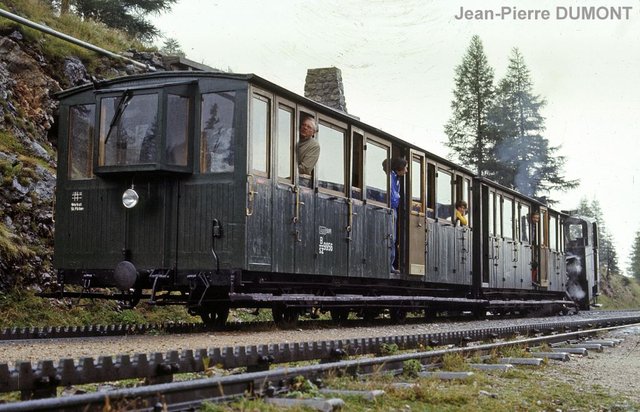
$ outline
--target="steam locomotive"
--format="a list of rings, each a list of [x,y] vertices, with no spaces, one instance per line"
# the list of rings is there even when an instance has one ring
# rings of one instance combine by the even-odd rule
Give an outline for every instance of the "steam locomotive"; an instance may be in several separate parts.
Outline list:
[[[398,322],[412,310],[426,313],[470,311],[476,314],[588,309],[598,293],[597,228],[594,221],[570,216],[483,178],[462,167],[343,113],[298,95],[255,75],[208,72],[164,72],[125,77],[77,87],[60,93],[54,263],[57,270],[57,288],[51,296],[114,299],[133,307],[142,300],[159,305],[182,305],[208,323],[225,324],[230,308],[270,308],[277,323],[291,323],[311,308],[329,310],[334,320],[344,320],[352,311],[368,319],[385,312]],[[316,120],[321,154],[310,180],[298,175],[296,155],[297,129],[306,115]],[[389,178],[381,164],[394,156],[408,160],[408,173],[402,178],[397,227],[393,228]],[[470,207],[468,226],[456,225],[453,204],[464,199]],[[399,274],[390,271],[390,253],[395,247]],[[394,228],[397,232],[397,245],[392,241]]]

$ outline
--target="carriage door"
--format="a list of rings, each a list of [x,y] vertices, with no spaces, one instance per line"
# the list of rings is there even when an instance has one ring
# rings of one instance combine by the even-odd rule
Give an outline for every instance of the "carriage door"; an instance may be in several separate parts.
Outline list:
[[[293,198],[293,220],[294,224],[293,229],[292,236],[294,244],[294,272],[301,274],[310,274],[317,273],[316,263],[318,250],[317,246],[315,224],[315,204],[316,200],[315,185],[316,176],[318,171],[318,163],[311,175],[299,174],[297,164],[297,157],[294,166],[296,181],[292,194]],[[298,127],[305,118],[309,117],[313,118],[317,126],[317,119],[315,114],[308,110],[299,108],[297,120]],[[295,128],[294,135],[296,135],[296,141],[299,142],[299,128]],[[322,143],[318,140],[321,146],[321,156],[323,151]],[[318,134],[316,129],[315,139],[318,139]]]
[[[273,248],[273,259],[272,264],[274,272],[285,273],[294,273],[294,250],[299,238],[298,226],[299,212],[299,194],[298,189],[295,185],[294,156],[296,134],[295,119],[295,107],[293,103],[278,99],[275,124],[275,135],[276,155],[274,159],[275,164],[274,169],[277,175],[277,179],[274,192],[273,223],[273,244],[278,246]]]
[[[410,203],[409,226],[409,275],[424,276],[425,272],[426,223],[425,204],[425,160],[424,155],[412,151],[411,155],[410,170]]]
[[[364,167],[363,161],[364,155],[364,135],[362,131],[352,127],[350,145],[351,146],[349,163],[350,169],[350,194],[347,200],[348,207],[347,214],[347,218],[346,239],[349,245],[349,276],[362,277],[364,272],[365,253],[364,220],[365,215],[363,197],[363,185],[364,181],[363,177]]]
[[[246,253],[249,270],[270,271],[272,247],[271,239],[272,209],[272,192],[270,176],[270,148],[272,100],[268,95],[254,92],[250,104],[250,124],[248,144],[248,172],[246,182],[247,195],[246,200],[247,233],[246,242]]]
[[[540,207],[540,220],[538,224],[539,242],[539,257],[537,279],[538,283],[542,286],[549,286],[549,264],[550,260],[549,239],[549,214],[546,208]]]
[[[318,190],[315,207],[315,228],[317,232],[314,247],[317,254],[317,268],[319,273],[346,276],[348,272],[348,259],[349,243],[347,239],[351,236],[350,219],[351,220],[349,199],[346,195],[346,166],[347,132],[346,125],[330,119],[319,118],[317,139],[321,147],[320,155],[316,169]]]
[[[455,259],[457,264],[456,269],[458,283],[469,283],[471,278],[472,234],[471,208],[472,206],[470,199],[471,182],[469,178],[457,174],[456,179],[456,199],[465,201],[468,207],[466,216],[468,223],[467,225],[455,224]]]
[[[488,255],[490,279],[490,288],[503,287],[503,280],[500,269],[501,263],[500,252],[501,224],[499,197],[494,191],[490,190],[488,198],[488,224],[489,246],[487,255]]]

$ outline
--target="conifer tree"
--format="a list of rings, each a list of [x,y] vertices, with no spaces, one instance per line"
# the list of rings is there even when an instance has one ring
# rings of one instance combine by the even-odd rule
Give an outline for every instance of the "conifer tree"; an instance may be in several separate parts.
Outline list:
[[[594,198],[590,203],[585,199],[581,199],[579,206],[575,213],[575,215],[589,217],[593,219],[597,222],[598,230],[598,253],[600,265],[600,269],[603,277],[608,277],[612,273],[620,273],[620,268],[618,264],[618,256],[614,244],[613,237],[608,231],[599,202]]]
[[[562,175],[562,169],[566,158],[557,154],[560,146],[551,146],[548,140],[542,135],[545,129],[544,118],[539,111],[546,103],[544,99],[533,93],[533,85],[529,71],[519,50],[514,48],[510,57],[506,75],[499,83],[496,90],[495,102],[489,113],[489,119],[494,135],[495,144],[490,156],[495,159],[494,168],[487,171],[487,176],[504,185],[525,194],[546,202],[553,202],[545,196],[552,190],[566,190],[578,186],[578,181],[565,179]]]
[[[639,281],[640,281],[640,229],[636,234],[634,241],[632,245],[632,248],[630,256],[630,264],[628,270],[629,274]]]
[[[494,99],[494,70],[489,66],[480,37],[474,34],[461,64],[455,69],[455,81],[454,98],[451,103],[453,114],[445,126],[445,132],[448,138],[445,143],[452,151],[455,158],[465,166],[476,170],[479,175],[483,175],[490,167],[491,159],[490,154],[493,144],[487,116]]]
[[[178,41],[174,38],[167,38],[164,42],[163,46],[160,50],[163,54],[178,56],[186,56],[180,45]]]
[[[103,23],[108,26],[125,31],[131,36],[142,41],[150,41],[160,33],[144,16],[153,13],[159,13],[168,11],[177,0],[52,0],[52,4],[63,13],[72,12],[85,19],[92,19]]]

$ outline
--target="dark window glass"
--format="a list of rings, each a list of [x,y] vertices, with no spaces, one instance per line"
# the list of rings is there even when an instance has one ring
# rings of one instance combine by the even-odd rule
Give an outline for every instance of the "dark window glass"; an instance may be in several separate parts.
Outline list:
[[[527,205],[522,204],[520,208],[520,220],[521,224],[520,229],[520,240],[524,242],[531,242],[531,228],[530,217],[529,213],[530,211]]]
[[[351,177],[351,196],[356,199],[362,199],[363,176],[362,177],[363,167],[363,136],[358,133],[353,133],[352,137]]]
[[[202,95],[201,136],[201,150],[200,165],[202,173],[213,173],[234,172],[235,118],[235,92],[231,91],[226,92],[207,93]]]
[[[69,130],[68,177],[71,179],[86,179],[92,177],[93,143],[92,145],[95,126],[95,105],[91,104],[89,105],[79,105],[70,107],[69,122]]]
[[[170,164],[183,166],[187,166],[187,145],[189,118],[189,112],[190,100],[189,98],[176,95],[169,95],[168,98],[166,144],[166,162]]]
[[[100,124],[100,147],[99,166],[132,165],[159,161],[157,148],[159,138],[157,124],[157,118],[158,98],[157,94],[148,94],[146,95],[135,95],[129,99],[125,97],[110,97],[102,99],[101,103]],[[117,110],[120,114],[119,120],[111,128],[111,123]]]

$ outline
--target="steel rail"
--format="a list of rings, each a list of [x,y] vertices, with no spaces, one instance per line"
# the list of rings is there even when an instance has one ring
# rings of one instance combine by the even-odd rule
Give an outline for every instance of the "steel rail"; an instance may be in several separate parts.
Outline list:
[[[17,15],[0,8],[0,16],[14,21],[29,27],[61,39],[71,43],[107,56],[117,59],[122,59],[132,64],[150,71],[155,71],[155,68],[149,65],[140,62],[130,58],[107,50],[60,32]]]
[[[19,362],[13,367],[7,364],[0,364],[0,392],[20,391],[23,399],[38,398],[55,396],[58,387],[63,386],[95,383],[128,379],[145,379],[152,383],[171,382],[175,373],[199,373],[204,371],[207,365],[217,365],[225,369],[245,367],[252,371],[268,370],[271,365],[302,361],[335,362],[348,355],[379,354],[392,345],[402,349],[412,349],[452,344],[456,345],[521,336],[529,336],[543,333],[556,334],[561,331],[573,330],[577,335],[586,333],[584,328],[591,328],[595,325],[601,326],[622,325],[640,322],[640,316],[632,317],[594,319],[568,322],[552,322],[473,330],[385,337],[297,343],[289,344],[248,346],[177,351],[130,356],[126,355],[116,357],[84,358],[76,362],[72,359],[63,359],[56,364],[52,361],[42,361],[35,367],[29,362]]]
[[[280,391],[284,391],[292,379],[299,376],[311,379],[328,374],[367,374],[401,370],[404,362],[410,360],[417,360],[423,364],[436,361],[448,354],[485,354],[498,349],[511,346],[527,346],[564,341],[590,334],[595,334],[621,328],[640,325],[636,324],[592,329],[592,330],[567,333],[473,346],[369,358],[365,358],[292,368],[280,368],[267,371],[244,373],[246,374],[210,378],[117,390],[103,393],[94,393],[62,398],[30,401],[0,405],[0,412],[9,411],[58,411],[101,410],[107,405],[113,408],[124,407],[128,410],[150,411],[155,410],[182,410],[196,407],[206,401],[223,401],[249,393],[258,396],[272,396]]]

